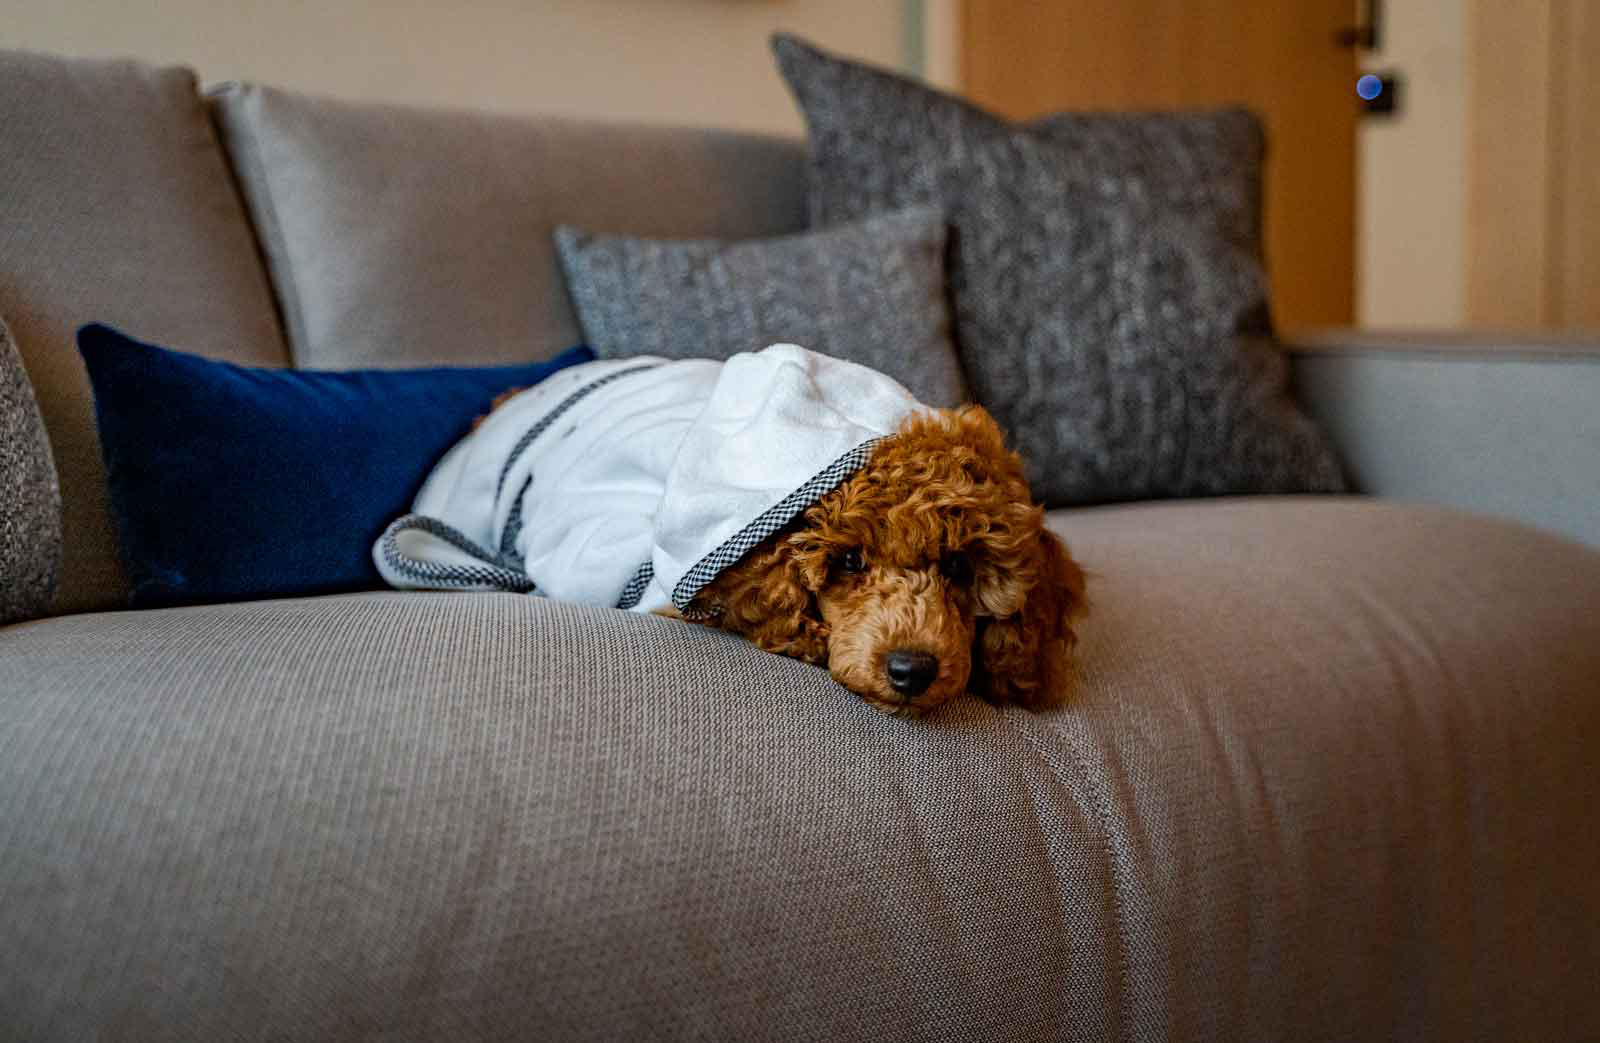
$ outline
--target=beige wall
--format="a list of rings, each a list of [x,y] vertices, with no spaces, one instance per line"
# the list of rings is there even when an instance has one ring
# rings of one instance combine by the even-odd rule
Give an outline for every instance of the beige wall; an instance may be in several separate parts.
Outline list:
[[[252,80],[358,99],[382,99],[624,119],[701,124],[799,134],[802,123],[772,64],[765,39],[776,27],[796,31],[829,48],[882,64],[904,67],[921,63],[907,52],[920,37],[908,22],[919,17],[920,5],[899,0],[480,0],[458,3],[440,0],[167,0],[139,3],[110,0],[0,0],[0,46],[88,56],[129,55],[156,62],[191,65],[207,83],[231,79]]]
[[[1469,0],[1470,114],[1468,130],[1467,315],[1477,326],[1600,330],[1600,135],[1600,66],[1600,4],[1592,0],[1521,0],[1514,6],[1499,0]]]
[[[1464,251],[1466,209],[1467,75],[1466,0],[1391,0],[1385,5],[1386,21],[1382,52],[1363,61],[1370,70],[1399,69],[1403,74],[1402,112],[1395,117],[1363,119],[1358,134],[1357,317],[1361,325],[1383,327],[1455,327],[1466,321]]]

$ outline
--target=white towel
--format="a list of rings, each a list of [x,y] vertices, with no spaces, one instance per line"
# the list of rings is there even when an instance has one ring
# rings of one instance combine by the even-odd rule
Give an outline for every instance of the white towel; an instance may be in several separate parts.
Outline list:
[[[445,456],[429,475],[409,514],[395,521],[373,546],[374,561],[387,582],[400,588],[512,590],[643,611],[682,607],[711,579],[862,466],[875,442],[921,406],[897,382],[873,370],[786,343],[718,362],[644,357],[571,366],[505,402]]]

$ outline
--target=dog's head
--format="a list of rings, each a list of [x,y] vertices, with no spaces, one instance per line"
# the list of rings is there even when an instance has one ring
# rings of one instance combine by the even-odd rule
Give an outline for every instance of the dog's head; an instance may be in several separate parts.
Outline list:
[[[1004,446],[1002,434],[987,413],[977,406],[917,414],[877,445],[865,466],[806,511],[796,524],[757,548],[705,590],[696,602],[719,613],[719,625],[744,633],[762,647],[827,665],[834,678],[883,712],[917,717],[970,689],[995,703],[1014,702],[1038,710],[1065,696],[1069,656],[1075,639],[1070,624],[1084,607],[1084,576],[1058,539],[1043,526],[1043,511],[1032,502],[1019,457]]]

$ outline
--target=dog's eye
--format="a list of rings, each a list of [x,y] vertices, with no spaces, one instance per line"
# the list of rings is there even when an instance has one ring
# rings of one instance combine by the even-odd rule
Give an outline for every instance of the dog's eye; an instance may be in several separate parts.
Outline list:
[[[839,560],[839,566],[845,573],[857,574],[865,571],[865,563],[863,555],[859,548],[852,548],[844,553]]]
[[[940,560],[939,567],[942,574],[952,583],[963,586],[969,584],[973,578],[973,568],[970,558],[964,553],[957,551],[946,553]]]

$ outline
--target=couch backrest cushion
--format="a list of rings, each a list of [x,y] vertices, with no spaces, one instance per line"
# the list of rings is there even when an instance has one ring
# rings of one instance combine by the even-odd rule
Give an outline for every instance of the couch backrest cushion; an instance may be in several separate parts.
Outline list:
[[[581,337],[556,259],[551,230],[563,222],[602,232],[659,237],[699,236],[732,239],[797,231],[804,226],[803,157],[800,142],[728,132],[588,123],[555,119],[336,101],[251,85],[225,85],[213,94],[220,125],[257,224],[285,318],[295,365],[312,368],[511,363],[547,358],[577,342]]]
[[[90,321],[109,322],[147,338],[185,344],[208,355],[259,365],[285,364],[287,357],[258,248],[192,73],[180,68],[157,69],[131,62],[66,59],[0,50],[0,312],[15,335],[48,431],[61,482],[65,555],[55,610],[70,611],[122,605],[126,601],[127,583],[118,562],[88,381],[74,342],[75,329]]]

